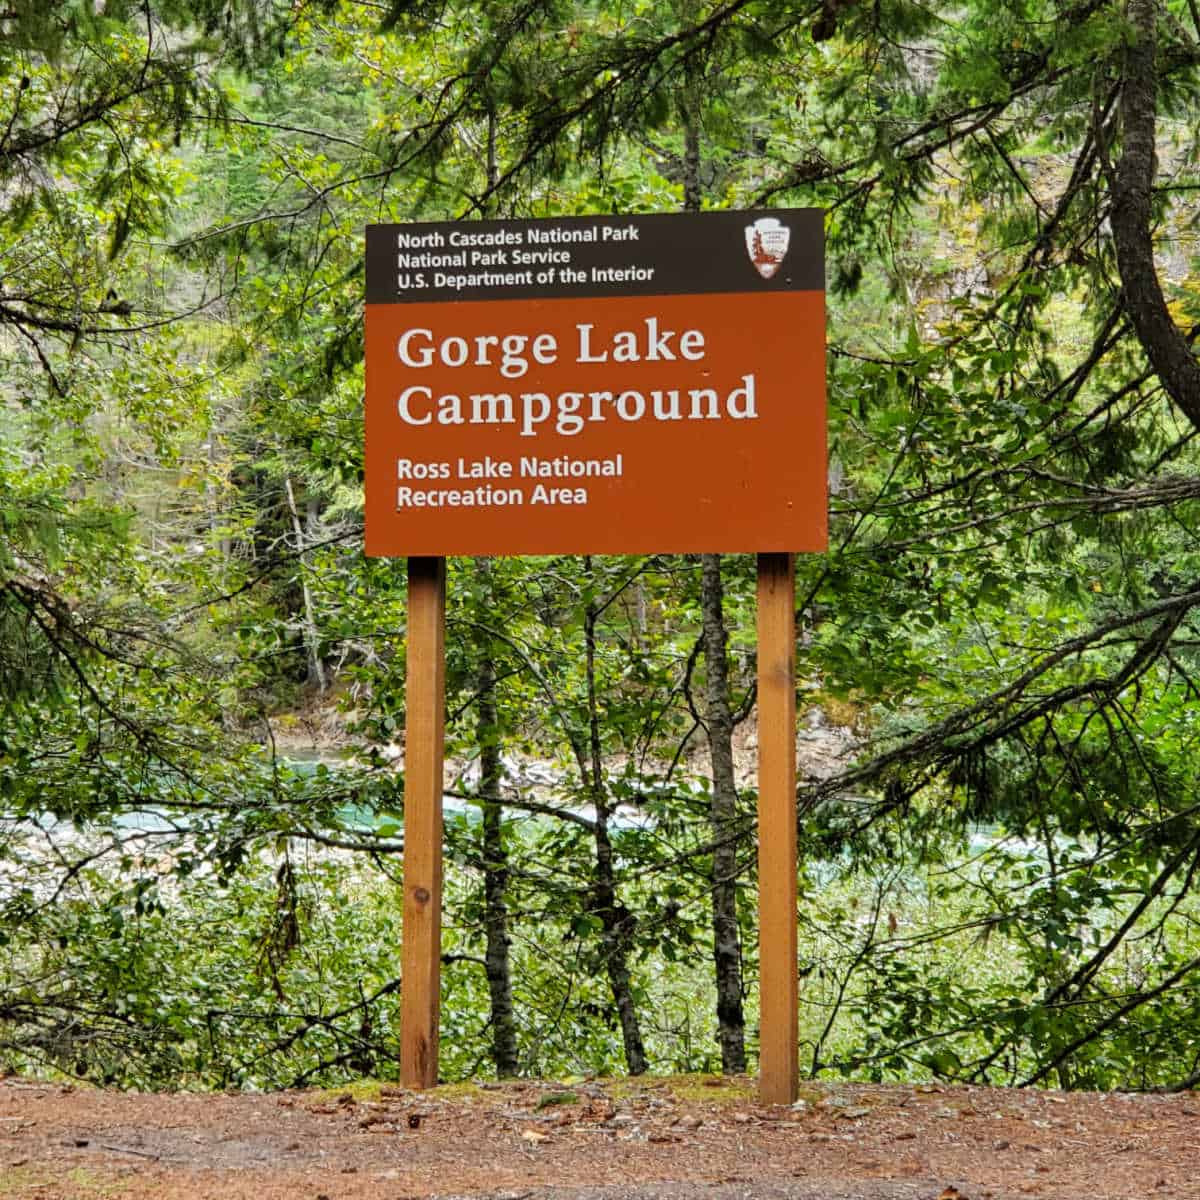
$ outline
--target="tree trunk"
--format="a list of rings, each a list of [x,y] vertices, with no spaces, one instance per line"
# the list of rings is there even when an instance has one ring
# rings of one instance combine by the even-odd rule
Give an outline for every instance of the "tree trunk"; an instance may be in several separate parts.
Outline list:
[[[646,1072],[647,1064],[627,961],[634,917],[618,902],[609,822],[611,814],[603,778],[595,663],[597,610],[594,600],[589,599],[585,612],[585,639],[590,767],[588,781],[590,797],[595,810],[594,840],[596,861],[596,873],[592,894],[591,910],[601,919],[604,961],[620,1023],[627,1068],[632,1076]],[[591,572],[591,558],[584,557],[585,570]]]
[[[737,915],[736,872],[736,843],[731,836],[736,822],[736,792],[732,743],[734,723],[730,704],[720,554],[701,555],[702,573],[701,601],[706,682],[706,713],[711,762],[710,822],[714,845],[711,881],[713,943],[717,997],[718,1038],[724,1074],[737,1074],[746,1071],[742,994],[741,949]],[[693,64],[689,63],[686,75],[684,179],[685,210],[700,211],[702,195],[699,110],[701,81]]]
[[[485,966],[491,1005],[492,1055],[498,1078],[511,1077],[519,1072],[516,1030],[513,1010],[506,897],[508,874],[507,852],[503,836],[503,808],[500,788],[502,767],[496,694],[496,671],[490,644],[485,634],[481,634],[478,643],[479,652],[477,727],[480,751],[480,774],[479,793],[482,800],[482,827],[486,941]],[[490,592],[491,564],[487,559],[478,559],[477,571],[485,597]]]
[[[710,820],[714,845],[711,882],[713,939],[717,994],[718,1033],[724,1074],[736,1074],[746,1071],[742,995],[741,950],[737,910],[737,846],[734,838],[737,816],[732,741],[734,724],[730,705],[720,555],[701,555],[703,643],[706,671],[706,710],[711,762]]]
[[[1200,431],[1200,367],[1188,342],[1171,317],[1156,272],[1151,228],[1153,179],[1155,174],[1157,97],[1156,30],[1157,3],[1153,0],[1129,0],[1128,15],[1133,37],[1126,48],[1120,106],[1122,125],[1121,156],[1115,172],[1111,221],[1126,310],[1152,366],[1170,397],[1196,429]]]
[[[298,557],[298,576],[300,580],[304,605],[303,634],[307,655],[309,685],[316,685],[321,695],[326,691],[327,682],[323,663],[320,656],[319,635],[311,593],[305,573],[306,569],[302,556],[307,541],[301,521],[293,487],[290,476],[285,476],[285,490],[293,527]]]

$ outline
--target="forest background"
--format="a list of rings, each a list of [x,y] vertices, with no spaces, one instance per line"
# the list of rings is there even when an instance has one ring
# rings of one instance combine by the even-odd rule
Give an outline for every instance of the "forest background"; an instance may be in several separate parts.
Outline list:
[[[930,1078],[1073,1087],[1186,1088],[1200,1080],[1197,541],[1200,293],[1194,253],[1200,14],[1192,0],[1021,0],[941,6],[901,0],[607,0],[603,3],[361,0],[0,0],[0,1054],[4,1066],[137,1087],[278,1087],[396,1074],[406,605],[401,564],[364,559],[361,544],[363,226],[369,222],[814,205],[828,212],[831,547],[799,561],[798,666],[802,728],[840,748],[812,758],[798,793],[804,1072],[872,1079]],[[444,1076],[747,1069],[757,1058],[753,777],[753,560],[708,556],[452,560],[447,651],[451,759],[442,1051]],[[336,729],[342,756],[299,762],[279,736],[310,718]]]

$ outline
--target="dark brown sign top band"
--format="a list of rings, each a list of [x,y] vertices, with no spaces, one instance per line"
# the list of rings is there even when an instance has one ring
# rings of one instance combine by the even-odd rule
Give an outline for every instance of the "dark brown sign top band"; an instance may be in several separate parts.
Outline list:
[[[736,293],[824,291],[823,212],[817,209],[777,209],[691,214],[573,217],[530,220],[447,222],[367,226],[366,247],[366,300],[372,304]]]

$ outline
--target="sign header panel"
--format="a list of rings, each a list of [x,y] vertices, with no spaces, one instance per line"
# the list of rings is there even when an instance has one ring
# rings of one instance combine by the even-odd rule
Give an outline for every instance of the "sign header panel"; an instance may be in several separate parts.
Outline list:
[[[815,209],[377,226],[367,228],[366,550],[371,555],[517,554],[817,550],[826,545],[825,350],[822,214]]]

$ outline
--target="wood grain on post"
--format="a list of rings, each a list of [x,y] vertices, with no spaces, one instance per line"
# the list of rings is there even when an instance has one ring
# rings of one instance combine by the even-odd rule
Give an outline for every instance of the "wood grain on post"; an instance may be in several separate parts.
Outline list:
[[[408,613],[404,814],[404,899],[402,937],[401,1036],[401,1083],[408,1088],[428,1088],[437,1084],[439,1035],[442,885],[442,812],[444,737],[444,699],[445,559],[440,557],[409,557],[408,562]]]
[[[760,1101],[769,1104],[790,1104],[796,1100],[798,1085],[797,882],[795,694],[795,585],[794,554],[766,553],[758,556],[758,821],[760,952]]]

